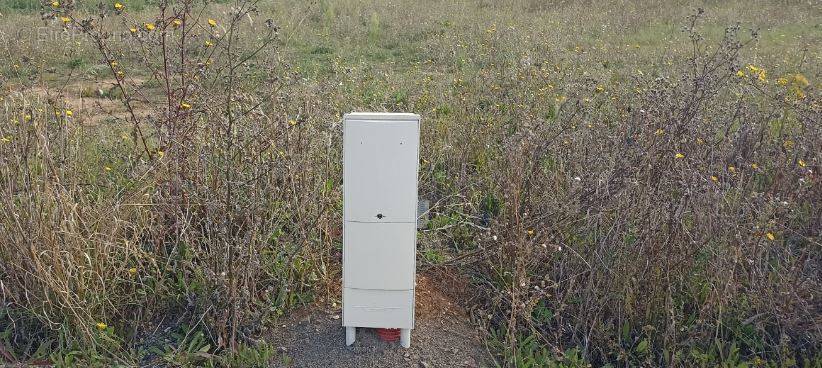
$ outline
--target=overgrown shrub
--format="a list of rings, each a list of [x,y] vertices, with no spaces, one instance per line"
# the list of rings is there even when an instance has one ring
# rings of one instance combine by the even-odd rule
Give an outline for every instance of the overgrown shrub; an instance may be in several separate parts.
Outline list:
[[[37,94],[24,90],[8,99],[2,131],[7,140],[2,147],[2,203],[0,251],[4,306],[0,326],[8,332],[6,341],[23,355],[38,355],[37,349],[95,350],[103,356],[116,357],[133,342],[162,345],[165,333],[183,328],[201,332],[214,349],[235,348],[261,329],[263,322],[292,306],[310,301],[310,289],[329,277],[329,265],[334,263],[331,233],[336,229],[339,195],[335,189],[339,175],[329,133],[305,122],[305,114],[329,117],[304,96],[281,95],[280,90],[295,79],[287,70],[282,70],[273,46],[279,28],[272,20],[256,19],[255,2],[239,1],[224,14],[205,16],[206,5],[191,1],[161,2],[151,19],[132,18],[123,4],[103,7],[91,17],[75,11],[71,4],[49,5],[44,15],[92,43],[123,112],[103,122],[106,127],[77,125],[73,112],[58,99],[38,100]]]
[[[501,338],[512,351],[518,351],[525,335],[549,346],[577,346],[591,362],[657,366],[714,365],[736,354],[736,359],[770,359],[788,365],[800,359],[811,366],[818,357],[820,294],[820,184],[816,166],[822,144],[818,105],[805,95],[805,85],[796,74],[774,83],[759,66],[741,64],[739,27],[730,27],[719,45],[706,44],[696,28],[698,13],[687,28],[694,55],[669,74],[633,80],[634,94],[622,95],[605,94],[603,86],[580,84],[576,96],[563,104],[552,119],[522,117],[525,128],[512,133],[495,131],[497,154],[487,165],[496,171],[484,186],[503,203],[487,234],[477,236],[485,255],[478,268],[490,325],[501,330]],[[525,357],[512,353],[503,359],[505,365],[522,365]],[[545,355],[563,354],[561,348]]]

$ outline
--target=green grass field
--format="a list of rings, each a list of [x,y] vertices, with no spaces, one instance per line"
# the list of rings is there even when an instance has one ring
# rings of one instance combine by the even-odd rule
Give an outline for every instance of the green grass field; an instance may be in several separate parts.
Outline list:
[[[537,0],[385,1],[338,0],[258,2],[128,1],[113,2],[0,0],[0,184],[0,364],[47,363],[62,366],[276,366],[288,361],[264,337],[294,310],[338,302],[341,260],[341,115],[351,111],[407,111],[423,115],[419,197],[431,200],[431,222],[419,235],[418,268],[440,270],[466,281],[465,304],[499,367],[671,366],[728,367],[822,367],[822,180],[822,137],[818,85],[822,68],[822,8],[811,1],[541,1]]]

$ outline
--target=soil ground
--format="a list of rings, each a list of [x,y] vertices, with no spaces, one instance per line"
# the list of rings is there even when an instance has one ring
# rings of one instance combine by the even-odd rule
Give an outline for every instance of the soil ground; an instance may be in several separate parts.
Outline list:
[[[283,320],[268,341],[275,345],[286,358],[277,366],[286,367],[485,367],[493,366],[481,339],[479,329],[472,324],[464,309],[456,305],[446,293],[428,277],[422,276],[417,279],[415,328],[412,332],[412,340],[410,349],[401,348],[398,342],[383,342],[372,329],[358,328],[356,342],[351,346],[346,346],[344,330],[341,324],[341,311],[339,306],[327,308],[312,308],[293,313]]]

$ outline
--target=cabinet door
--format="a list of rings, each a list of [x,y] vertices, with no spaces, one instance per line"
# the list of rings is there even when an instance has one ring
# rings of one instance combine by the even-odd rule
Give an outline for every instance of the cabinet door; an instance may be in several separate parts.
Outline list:
[[[344,288],[343,293],[343,325],[355,327],[396,328],[413,328],[414,322],[414,290],[395,291],[377,290],[367,290]]]
[[[416,221],[419,120],[345,120],[344,133],[344,217],[346,221],[389,223]]]
[[[415,272],[416,236],[416,227],[414,223],[370,223],[346,222],[344,226],[344,254],[343,277],[344,287],[360,289],[405,290],[413,289]]]

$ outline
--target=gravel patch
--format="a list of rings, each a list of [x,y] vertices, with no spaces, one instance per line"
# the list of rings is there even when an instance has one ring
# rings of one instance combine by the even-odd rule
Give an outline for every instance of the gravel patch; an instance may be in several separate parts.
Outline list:
[[[470,323],[470,319],[424,279],[417,287],[418,312],[411,338],[411,348],[403,349],[398,342],[383,342],[373,329],[358,328],[356,342],[351,346],[345,346],[345,335],[339,308],[330,308],[326,310],[307,310],[293,314],[280,322],[268,341],[279,349],[280,354],[286,357],[277,367],[349,367],[353,368],[386,367],[409,367],[422,368],[445,367],[463,367],[468,368],[492,366],[485,347],[481,341],[478,329]]]

